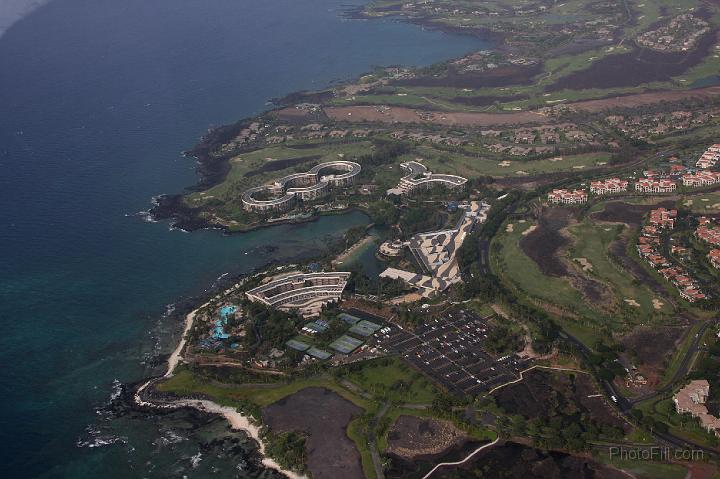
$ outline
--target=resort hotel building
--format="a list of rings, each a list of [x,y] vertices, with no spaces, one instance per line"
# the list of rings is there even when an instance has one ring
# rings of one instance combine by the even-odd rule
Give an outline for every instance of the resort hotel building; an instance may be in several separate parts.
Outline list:
[[[563,189],[556,189],[548,194],[548,198],[549,202],[559,204],[577,204],[586,203],[588,199],[588,195],[586,191],[582,190],[575,190],[571,191]]]
[[[440,185],[450,189],[462,188],[468,180],[461,176],[446,174],[435,174],[429,171],[425,165],[416,161],[411,161],[399,164],[402,168],[408,171],[407,175],[401,178],[396,188],[391,189],[386,192],[389,194],[397,194],[395,195],[409,194],[420,189],[429,189],[436,185]]]
[[[273,278],[264,284],[246,292],[246,296],[252,301],[263,303],[271,307],[284,311],[298,310],[305,317],[318,315],[323,305],[339,300],[350,276],[350,272],[326,272],[308,273],[294,272]]]
[[[306,201],[319,198],[327,194],[330,188],[350,186],[361,171],[361,165],[355,162],[342,160],[320,163],[307,172],[291,174],[281,178],[270,184],[259,186],[246,190],[242,195],[243,206],[246,210],[256,212],[285,211],[291,209],[298,200]]]

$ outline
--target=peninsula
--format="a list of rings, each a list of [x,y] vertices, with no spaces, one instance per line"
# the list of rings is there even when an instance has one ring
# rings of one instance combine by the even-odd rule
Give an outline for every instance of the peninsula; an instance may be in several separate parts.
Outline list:
[[[384,66],[348,82],[275,100],[272,111],[210,131],[190,154],[198,159],[199,184],[184,193],[157,198],[152,214],[184,229],[220,228],[229,234],[356,209],[366,213],[372,226],[352,229],[322,257],[307,263],[267,267],[213,297],[188,315],[180,344],[170,358],[167,374],[144,384],[135,397],[141,405],[197,407],[222,414],[258,441],[265,464],[291,476],[373,478],[437,477],[454,470],[463,477],[484,477],[514,465],[509,477],[708,477],[717,474],[720,343],[717,311],[720,307],[720,43],[720,6],[706,1],[650,0],[644,2],[573,0],[562,3],[538,0],[479,3],[456,0],[421,2],[377,0],[347,14],[355,18],[393,17],[447,31],[494,38],[498,46],[425,68]],[[631,447],[643,452],[663,447],[673,451],[673,460],[621,461],[611,451]],[[702,399],[693,400],[688,381],[702,385]]]

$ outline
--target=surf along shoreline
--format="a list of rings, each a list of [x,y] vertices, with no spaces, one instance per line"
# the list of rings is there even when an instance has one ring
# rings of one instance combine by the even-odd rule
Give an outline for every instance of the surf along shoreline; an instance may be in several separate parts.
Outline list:
[[[134,403],[141,408],[164,409],[170,409],[193,408],[205,413],[222,415],[228,422],[232,430],[242,430],[258,444],[258,452],[261,457],[261,464],[268,469],[273,469],[283,474],[290,479],[306,479],[306,476],[284,468],[276,461],[267,455],[266,448],[261,432],[262,425],[256,424],[251,417],[230,406],[224,406],[209,399],[192,399],[188,398],[172,399],[161,399],[154,396],[154,386],[160,381],[171,378],[179,364],[183,362],[183,355],[187,342],[187,336],[194,324],[195,318],[198,312],[209,305],[214,301],[219,300],[241,287],[251,276],[246,276],[228,288],[214,295],[201,305],[194,309],[185,316],[183,329],[178,344],[168,358],[166,372],[161,376],[151,378],[141,384],[136,390],[134,396]]]

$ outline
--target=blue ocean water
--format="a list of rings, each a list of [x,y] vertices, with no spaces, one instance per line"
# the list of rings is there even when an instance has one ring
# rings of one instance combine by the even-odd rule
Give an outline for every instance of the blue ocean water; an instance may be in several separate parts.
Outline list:
[[[126,214],[148,209],[151,195],[176,192],[195,181],[193,162],[179,154],[193,145],[209,126],[230,122],[266,109],[266,100],[300,89],[315,88],[362,73],[374,65],[424,65],[488,46],[475,38],[442,34],[390,21],[351,21],[340,18],[343,0],[53,0],[10,28],[0,39],[0,364],[0,457],[4,477],[173,477],[181,470],[163,471],[151,463],[162,454],[162,445],[132,425],[123,443],[97,448],[76,448],[76,442],[97,419],[95,408],[108,400],[114,380],[132,383],[148,374],[142,360],[154,352],[153,338],[148,335],[167,306],[181,296],[200,292],[226,271],[247,271],[273,260],[315,251],[322,239],[368,221],[361,213],[329,217],[302,226],[282,226],[231,237],[208,231],[187,234]],[[279,248],[271,254],[264,247],[269,245]]]

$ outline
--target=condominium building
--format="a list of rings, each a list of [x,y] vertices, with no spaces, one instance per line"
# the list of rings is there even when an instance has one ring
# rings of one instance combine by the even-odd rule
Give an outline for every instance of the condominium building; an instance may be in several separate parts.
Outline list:
[[[548,199],[551,203],[562,204],[579,204],[587,202],[588,196],[587,192],[583,190],[575,190],[571,191],[563,189],[556,189],[548,194]]]
[[[712,185],[720,182],[720,172],[704,171],[699,172],[690,174],[686,174],[682,176],[683,185],[690,187],[696,187]]]
[[[594,194],[602,195],[622,192],[627,190],[629,182],[625,180],[618,178],[611,178],[606,180],[592,181],[590,184],[590,192]]]
[[[652,193],[663,193],[676,191],[677,186],[675,182],[669,179],[640,178],[635,184],[635,189],[638,191]]]

